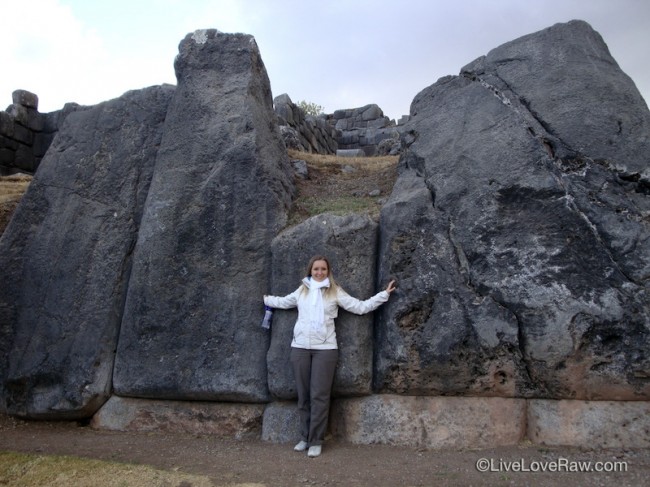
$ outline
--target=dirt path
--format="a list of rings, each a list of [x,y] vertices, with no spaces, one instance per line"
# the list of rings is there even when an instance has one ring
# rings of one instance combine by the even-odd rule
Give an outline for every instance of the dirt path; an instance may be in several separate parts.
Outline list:
[[[208,476],[216,486],[253,483],[265,486],[432,486],[483,485],[614,486],[618,487],[650,485],[650,450],[625,450],[585,451],[569,448],[548,448],[530,445],[475,451],[424,451],[380,445],[360,446],[333,441],[327,442],[321,457],[309,460],[305,454],[293,452],[290,445],[279,445],[256,441],[225,440],[207,436],[156,433],[148,434],[99,431],[69,422],[26,422],[0,415],[0,451],[66,455],[147,465],[158,468]],[[570,462],[591,462],[593,467],[600,466],[621,469],[614,462],[626,462],[627,472],[572,472],[568,470],[578,465]],[[528,470],[550,468],[555,461],[561,472],[507,472],[505,467],[517,468],[513,462],[520,462],[521,467]],[[492,461],[492,470],[481,474],[475,465],[482,457]]]

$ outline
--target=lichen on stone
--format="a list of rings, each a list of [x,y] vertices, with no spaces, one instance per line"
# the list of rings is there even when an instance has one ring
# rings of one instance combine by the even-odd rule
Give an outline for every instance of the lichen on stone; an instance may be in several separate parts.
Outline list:
[[[206,43],[208,38],[207,33],[207,29],[198,29],[193,33],[192,38],[197,44],[204,44]]]

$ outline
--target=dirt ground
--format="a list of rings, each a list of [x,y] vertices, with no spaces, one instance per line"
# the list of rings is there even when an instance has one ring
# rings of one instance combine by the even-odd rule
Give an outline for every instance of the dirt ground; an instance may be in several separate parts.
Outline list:
[[[359,486],[387,487],[404,486],[497,486],[518,485],[575,486],[614,486],[618,487],[650,485],[650,450],[643,449],[590,451],[573,448],[552,448],[528,444],[480,450],[421,450],[383,445],[356,445],[328,440],[320,457],[313,459],[292,450],[292,445],[270,443],[254,440],[239,440],[183,434],[153,433],[131,433],[100,431],[72,422],[28,422],[0,415],[0,451],[64,455],[145,465],[164,470],[207,476],[215,486],[241,486],[253,484],[264,486]],[[580,468],[577,462],[591,462],[591,469],[618,470],[609,472],[569,471]],[[476,464],[487,458],[489,471],[480,473]],[[554,461],[559,472],[542,471],[552,469]],[[515,467],[525,471],[514,472]]]
[[[32,179],[32,176],[23,174],[17,174],[9,176],[0,176],[0,235],[3,233],[14,211]]]
[[[325,212],[332,212],[341,214],[354,213],[366,213],[377,220],[381,207],[390,194],[397,177],[398,156],[394,156],[345,158],[289,151],[290,159],[305,160],[309,174],[305,179],[295,178],[297,192],[289,216],[289,223],[293,225],[300,222],[313,215]]]

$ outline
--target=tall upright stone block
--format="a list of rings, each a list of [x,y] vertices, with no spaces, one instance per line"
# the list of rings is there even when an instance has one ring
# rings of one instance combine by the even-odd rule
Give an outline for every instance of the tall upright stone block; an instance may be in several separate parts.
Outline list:
[[[297,289],[306,273],[306,266],[313,255],[324,255],[329,259],[335,279],[350,294],[359,299],[367,299],[377,292],[375,281],[375,253],[377,234],[377,224],[368,217],[360,215],[339,216],[323,213],[281,233],[272,243],[273,265],[271,290],[265,294],[286,295]],[[335,325],[339,350],[339,360],[335,376],[333,395],[362,395],[371,393],[374,314],[360,316],[349,313],[341,308]],[[294,378],[289,359],[293,330],[297,315],[296,310],[279,310],[274,313],[271,344],[267,355],[269,374],[269,389],[274,397],[282,399],[294,399],[296,395]]]
[[[66,119],[0,242],[0,388],[8,413],[29,418],[59,419],[91,416],[110,395],[114,356],[128,281],[132,254],[162,132],[162,126],[174,87],[166,86],[129,92],[117,99],[70,113]]]
[[[268,400],[266,357],[269,334],[259,326],[263,313],[262,297],[270,283],[272,239],[284,225],[293,190],[290,164],[275,121],[269,80],[254,38],[243,34],[223,34],[213,29],[188,34],[180,44],[175,66],[178,83],[165,123],[164,133],[134,255],[134,262],[117,351],[114,386],[119,395],[151,398],[259,402]]]

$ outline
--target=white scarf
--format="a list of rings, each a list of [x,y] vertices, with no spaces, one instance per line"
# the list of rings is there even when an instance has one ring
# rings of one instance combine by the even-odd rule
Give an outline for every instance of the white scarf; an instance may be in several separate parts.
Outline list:
[[[325,333],[324,325],[325,319],[324,306],[321,289],[330,287],[330,280],[327,278],[320,282],[310,278],[304,278],[303,282],[309,291],[307,298],[307,305],[304,310],[307,314],[307,321],[315,332],[320,335],[324,335]]]

